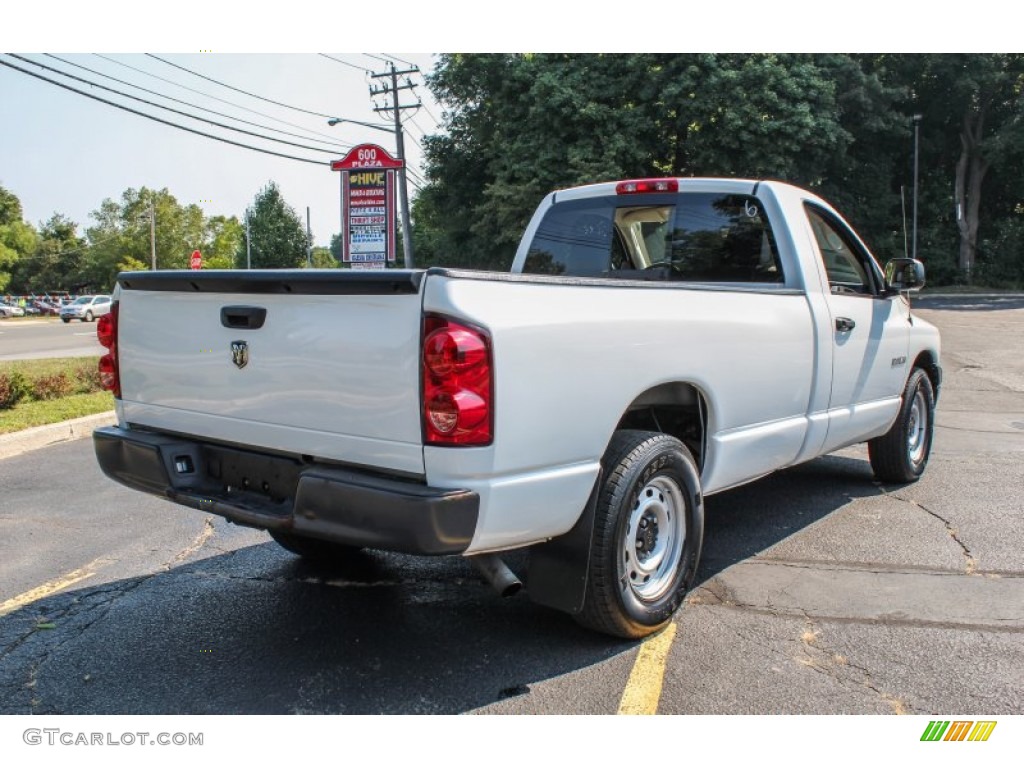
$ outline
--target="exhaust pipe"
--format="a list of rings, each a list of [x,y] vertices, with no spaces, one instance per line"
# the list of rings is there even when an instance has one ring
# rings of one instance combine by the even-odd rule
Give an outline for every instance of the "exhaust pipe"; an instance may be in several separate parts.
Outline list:
[[[522,583],[518,578],[508,567],[501,558],[493,554],[484,554],[470,557],[470,559],[485,579],[501,597],[510,597],[516,594],[522,587]]]

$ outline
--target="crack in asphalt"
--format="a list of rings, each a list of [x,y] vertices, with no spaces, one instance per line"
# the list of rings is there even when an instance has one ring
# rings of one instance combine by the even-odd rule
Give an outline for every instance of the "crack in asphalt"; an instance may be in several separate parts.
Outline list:
[[[997,430],[973,428],[959,427],[939,423],[936,420],[936,427],[949,430],[975,433],[994,434],[1019,435],[1019,432],[1015,430]]]
[[[880,483],[876,483],[877,487],[887,496],[911,505],[922,510],[944,524],[948,534],[961,549],[965,559],[965,572],[969,575],[974,575],[977,568],[977,562],[967,545],[960,539],[958,530],[946,518],[924,505],[912,499],[908,499],[895,492],[887,491]]]
[[[427,580],[419,579],[359,581],[311,576],[307,577],[270,576],[253,575],[250,576],[197,570],[191,571],[186,575],[208,578],[263,583],[273,583],[282,584],[295,583],[337,587],[392,587],[419,584],[439,584],[450,585],[455,583],[450,580]]]
[[[903,699],[879,688],[875,683],[868,668],[852,662],[849,658],[829,648],[820,642],[823,630],[820,626],[807,612],[800,609],[803,613],[805,622],[805,629],[800,638],[802,658],[797,658],[797,662],[832,679],[846,690],[859,694],[862,689],[867,689],[882,700],[897,715],[912,713],[914,709]],[[852,670],[861,674],[859,679],[852,675],[841,674],[845,670]]]
[[[867,563],[861,564],[850,562],[845,563],[823,560],[807,560],[801,561],[776,559],[764,557],[749,558],[746,562],[766,565],[808,570],[823,570],[840,572],[863,573],[869,573],[879,575],[926,575],[949,576],[962,576],[964,571],[949,569],[942,569],[924,566],[887,567],[881,564]]]
[[[43,704],[34,694],[37,684],[39,670],[68,643],[83,636],[98,622],[107,617],[115,602],[157,576],[166,572],[200,550],[214,534],[213,517],[207,517],[202,531],[184,548],[152,572],[139,577],[121,582],[118,586],[99,587],[83,594],[75,594],[58,615],[52,617],[51,623],[57,624],[63,621],[87,616],[96,610],[97,614],[83,625],[65,633],[55,644],[43,648],[41,657],[29,664],[27,679],[22,687],[33,693],[29,701],[29,714],[55,714],[38,709]],[[0,660],[5,659],[41,630],[35,625],[24,635],[6,648]],[[86,599],[101,594],[105,599],[85,604],[86,612],[80,612]]]

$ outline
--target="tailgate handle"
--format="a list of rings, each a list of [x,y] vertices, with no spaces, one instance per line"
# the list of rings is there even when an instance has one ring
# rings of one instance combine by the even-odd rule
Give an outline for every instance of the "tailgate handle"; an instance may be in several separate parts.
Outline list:
[[[227,328],[236,329],[248,329],[252,330],[261,328],[265,321],[267,310],[261,307],[233,306],[222,307],[220,315],[222,325]]]

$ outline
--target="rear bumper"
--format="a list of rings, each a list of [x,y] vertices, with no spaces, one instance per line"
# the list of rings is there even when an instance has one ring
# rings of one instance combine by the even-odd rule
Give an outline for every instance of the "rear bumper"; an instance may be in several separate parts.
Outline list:
[[[464,552],[474,537],[479,513],[479,496],[471,491],[432,488],[424,485],[326,465],[304,463],[295,458],[251,452],[161,434],[107,427],[94,431],[94,448],[102,472],[124,485],[245,525],[351,545],[426,555],[458,554]]]

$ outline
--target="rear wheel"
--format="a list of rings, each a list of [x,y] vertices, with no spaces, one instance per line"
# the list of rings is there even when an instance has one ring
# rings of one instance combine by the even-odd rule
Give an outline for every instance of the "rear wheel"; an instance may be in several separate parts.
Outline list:
[[[299,536],[291,533],[276,531],[269,531],[272,538],[281,546],[290,552],[299,556],[313,564],[326,566],[337,565],[361,549],[358,547]]]
[[[916,481],[923,473],[927,464],[932,443],[934,426],[934,389],[924,369],[914,368],[906,384],[899,413],[891,429],[884,435],[869,441],[868,447],[871,466],[877,478],[885,482],[908,483]]]
[[[605,480],[598,500],[584,606],[575,619],[587,627],[619,637],[638,638],[651,634],[666,625],[683,600],[694,579],[702,545],[703,529],[703,507],[698,469],[688,449],[677,438],[654,432],[623,430],[616,433],[603,459]]]

